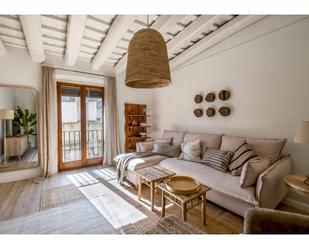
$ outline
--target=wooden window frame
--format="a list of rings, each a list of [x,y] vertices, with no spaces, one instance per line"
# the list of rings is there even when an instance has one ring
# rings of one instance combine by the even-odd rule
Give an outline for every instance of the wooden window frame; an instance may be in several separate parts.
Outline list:
[[[102,165],[104,158],[104,124],[104,87],[101,87],[89,85],[85,85],[72,83],[62,82],[57,82],[57,93],[58,127],[58,170],[61,171],[69,170],[98,165]],[[62,114],[61,89],[64,87],[73,88],[77,88],[80,90],[81,108],[80,112],[81,118],[81,160],[72,161],[68,162],[63,162],[62,159]],[[87,159],[86,129],[86,98],[85,94],[86,90],[93,90],[102,92],[102,128],[102,157]]]

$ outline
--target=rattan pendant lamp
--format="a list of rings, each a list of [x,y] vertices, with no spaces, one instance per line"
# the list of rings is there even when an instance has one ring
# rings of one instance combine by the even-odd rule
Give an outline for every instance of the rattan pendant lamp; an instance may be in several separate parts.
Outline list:
[[[157,31],[153,29],[148,27],[148,15],[147,18],[147,28],[142,29],[136,32],[131,40],[129,44],[127,60],[126,74],[125,85],[134,88],[158,88],[167,86],[171,84],[170,70],[166,44],[161,34]]]

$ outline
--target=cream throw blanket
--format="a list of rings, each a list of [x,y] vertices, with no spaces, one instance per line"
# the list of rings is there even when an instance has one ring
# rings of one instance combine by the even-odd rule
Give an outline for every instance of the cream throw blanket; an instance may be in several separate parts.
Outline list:
[[[152,152],[133,152],[135,153],[130,153],[120,154],[116,156],[113,160],[113,166],[116,166],[117,176],[118,182],[121,184],[123,184],[126,178],[127,170],[129,163],[132,159],[147,157],[155,154]]]

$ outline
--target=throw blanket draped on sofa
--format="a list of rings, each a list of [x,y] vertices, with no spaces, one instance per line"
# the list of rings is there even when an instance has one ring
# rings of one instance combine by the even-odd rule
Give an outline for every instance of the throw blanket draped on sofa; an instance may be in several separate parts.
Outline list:
[[[119,183],[122,184],[123,184],[126,178],[126,173],[129,162],[133,159],[147,157],[155,154],[152,152],[133,152],[135,153],[130,153],[120,154],[115,157],[113,161],[113,165],[116,166],[117,178]]]

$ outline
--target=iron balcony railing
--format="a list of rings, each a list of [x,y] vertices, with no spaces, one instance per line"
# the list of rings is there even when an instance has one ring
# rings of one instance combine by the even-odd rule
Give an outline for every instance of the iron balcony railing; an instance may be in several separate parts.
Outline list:
[[[81,132],[79,131],[63,131],[62,134],[62,152],[63,162],[65,162],[77,160],[81,160]],[[103,141],[102,130],[87,130],[86,133],[86,141],[87,155],[87,159],[101,157],[103,156]]]

